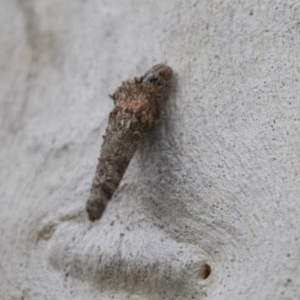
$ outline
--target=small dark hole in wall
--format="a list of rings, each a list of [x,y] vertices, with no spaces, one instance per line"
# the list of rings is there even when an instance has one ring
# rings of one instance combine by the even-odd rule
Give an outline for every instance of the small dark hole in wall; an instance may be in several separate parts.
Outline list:
[[[203,264],[199,269],[199,272],[198,273],[200,278],[204,280],[208,278],[210,276],[211,272],[211,266],[208,264],[207,263]]]

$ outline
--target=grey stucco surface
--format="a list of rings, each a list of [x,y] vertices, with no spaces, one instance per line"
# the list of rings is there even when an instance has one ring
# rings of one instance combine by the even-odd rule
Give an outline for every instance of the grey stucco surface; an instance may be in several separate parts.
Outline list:
[[[165,299],[298,299],[300,294],[300,175],[299,101],[300,87],[300,5],[298,1],[146,1],[2,0],[0,12],[0,181],[0,292],[2,300],[79,299],[154,300]],[[168,63],[175,71],[168,98],[162,104],[164,115],[134,157],[116,194],[100,221],[90,224],[84,211],[112,101],[108,97],[121,81],[139,75],[157,62]],[[207,279],[201,277],[201,267],[207,263],[213,268]]]

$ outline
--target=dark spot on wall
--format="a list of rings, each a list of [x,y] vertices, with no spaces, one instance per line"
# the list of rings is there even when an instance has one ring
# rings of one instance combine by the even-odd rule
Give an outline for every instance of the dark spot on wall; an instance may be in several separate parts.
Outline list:
[[[210,275],[212,270],[210,265],[208,263],[204,263],[206,264],[201,265],[198,272],[199,277],[203,280],[207,279]]]

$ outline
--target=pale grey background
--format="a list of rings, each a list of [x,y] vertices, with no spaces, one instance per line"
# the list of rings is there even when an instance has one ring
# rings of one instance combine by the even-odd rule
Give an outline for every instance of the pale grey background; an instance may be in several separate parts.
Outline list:
[[[42,0],[0,0],[0,181],[0,295],[3,300],[132,299],[136,300],[189,299],[298,299],[300,294],[300,116],[299,112],[300,76],[300,2],[296,0],[280,1],[263,0],[243,1],[180,1],[154,0],[150,1]],[[112,101],[108,97],[122,80],[141,74],[157,62],[168,63],[176,72],[168,99],[163,104],[164,116],[136,154],[117,193],[100,221],[91,224],[87,219],[84,209]],[[199,270],[204,262],[211,265],[212,273],[206,280],[199,278]]]

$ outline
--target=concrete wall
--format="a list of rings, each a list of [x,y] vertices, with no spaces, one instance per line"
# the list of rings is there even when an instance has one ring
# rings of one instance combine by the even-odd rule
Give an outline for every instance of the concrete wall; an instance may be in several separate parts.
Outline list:
[[[300,98],[300,5],[298,0],[208,1],[68,0],[2,0],[0,4],[0,182],[0,296],[4,300],[76,299],[154,300],[169,299],[298,299],[300,294],[300,137]],[[95,169],[108,114],[113,105],[108,96],[124,80],[139,75],[157,62],[168,63],[177,72],[171,84],[170,97],[163,102],[164,115],[134,157],[117,193],[100,221],[93,223],[88,221],[84,208]]]

